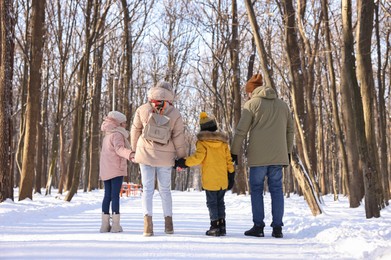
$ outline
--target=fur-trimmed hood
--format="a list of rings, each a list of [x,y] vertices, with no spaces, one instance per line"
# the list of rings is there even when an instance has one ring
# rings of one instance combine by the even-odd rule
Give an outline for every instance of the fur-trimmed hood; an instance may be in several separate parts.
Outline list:
[[[197,139],[200,141],[220,141],[226,143],[230,142],[229,141],[228,135],[222,132],[201,131],[200,131],[197,135]]]

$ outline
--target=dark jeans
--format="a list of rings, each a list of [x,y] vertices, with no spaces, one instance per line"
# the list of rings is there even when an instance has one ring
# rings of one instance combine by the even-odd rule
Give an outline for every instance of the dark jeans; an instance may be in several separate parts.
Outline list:
[[[111,203],[112,213],[113,214],[120,214],[119,210],[120,206],[119,202],[120,196],[120,191],[122,184],[123,180],[123,176],[118,176],[120,177],[115,177],[115,178],[104,181],[104,188],[105,188],[103,201],[102,204],[102,212],[105,214],[109,214],[110,203]]]
[[[212,191],[210,191],[206,190],[206,202],[209,212],[211,222],[212,221],[217,220],[223,218],[225,218],[225,205],[224,198],[226,190]]]

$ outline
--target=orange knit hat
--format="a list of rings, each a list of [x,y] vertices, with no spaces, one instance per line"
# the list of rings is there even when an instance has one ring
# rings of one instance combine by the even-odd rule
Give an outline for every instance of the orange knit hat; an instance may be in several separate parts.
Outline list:
[[[261,74],[255,74],[250,78],[246,84],[245,89],[247,93],[252,93],[254,89],[263,85],[263,79]]]

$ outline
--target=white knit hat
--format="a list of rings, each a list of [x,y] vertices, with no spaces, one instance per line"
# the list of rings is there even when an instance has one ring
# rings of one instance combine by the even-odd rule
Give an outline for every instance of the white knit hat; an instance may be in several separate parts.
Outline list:
[[[126,121],[126,117],[123,113],[116,111],[112,111],[108,113],[107,118],[113,119],[117,121],[119,123],[127,122]]]
[[[172,89],[172,87],[170,83],[164,81],[160,81],[154,86],[149,89],[147,95],[149,100],[163,100],[171,102],[174,100],[174,93]]]

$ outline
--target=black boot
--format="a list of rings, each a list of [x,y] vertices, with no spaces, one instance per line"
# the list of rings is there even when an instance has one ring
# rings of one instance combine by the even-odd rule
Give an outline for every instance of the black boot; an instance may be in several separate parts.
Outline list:
[[[217,220],[213,220],[215,221],[211,221],[211,225],[209,230],[207,232],[206,230],[206,235],[209,236],[220,236],[219,221]]]
[[[273,227],[273,229],[272,236],[276,238],[283,238],[282,227]]]
[[[226,222],[224,218],[220,218],[222,219],[219,219],[219,226],[220,236],[225,236],[226,234]]]
[[[255,225],[250,229],[251,230],[245,231],[244,235],[248,236],[263,237],[264,237],[264,233],[263,231],[264,227],[263,226],[259,226]]]

